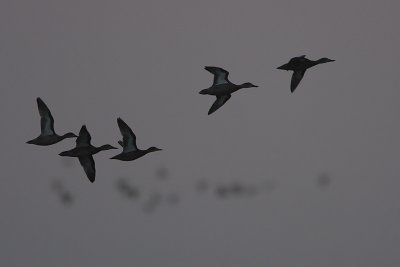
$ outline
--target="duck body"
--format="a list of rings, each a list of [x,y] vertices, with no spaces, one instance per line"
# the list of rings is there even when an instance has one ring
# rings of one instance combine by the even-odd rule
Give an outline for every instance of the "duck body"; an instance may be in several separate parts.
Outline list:
[[[231,83],[228,78],[229,72],[223,69],[218,67],[206,66],[205,69],[214,75],[214,80],[212,86],[206,89],[201,90],[199,93],[203,95],[213,95],[217,97],[215,101],[209,110],[208,115],[212,114],[221,107],[231,98],[231,94],[243,88],[259,87],[248,82],[238,85]]]
[[[213,95],[219,97],[231,94],[241,89],[241,87],[237,85],[231,83],[229,84],[219,84],[200,91],[200,94]]]
[[[155,147],[151,147],[145,150],[142,150],[137,147],[136,142],[136,137],[131,128],[120,118],[118,118],[117,121],[122,137],[123,135],[123,140],[118,142],[121,146],[122,146],[123,150],[120,154],[117,155],[112,157],[111,159],[115,159],[123,161],[132,161],[142,157],[147,154],[153,152],[163,150]]]
[[[42,146],[48,146],[59,142],[67,138],[73,138],[78,137],[74,133],[70,132],[60,136],[60,135],[56,134],[54,128],[54,120],[52,115],[49,109],[42,99],[38,97],[37,100],[37,104],[40,116],[41,116],[41,134],[36,138],[26,142],[26,143],[31,144]]]
[[[56,135],[58,134],[54,134],[52,135],[40,135],[36,138],[32,140],[26,142],[26,143],[31,144],[42,146],[47,146],[55,144],[67,138],[78,137],[75,135],[68,135],[67,137]]]
[[[102,151],[101,147],[97,147],[90,145],[91,146],[80,147],[76,147],[70,150],[62,152],[61,154],[63,154],[60,156],[77,157],[91,155],[97,154],[98,152]]]
[[[138,151],[125,152],[125,153],[123,152],[117,155],[112,157],[111,159],[115,159],[123,161],[132,161],[142,157],[149,153],[145,150],[136,150]]]
[[[291,81],[291,86],[290,88],[292,93],[294,92],[297,87],[304,76],[306,70],[317,65],[321,64],[336,61],[326,58],[321,58],[317,60],[313,60],[307,59],[305,55],[300,56],[292,58],[289,62],[277,68],[282,70],[293,71],[293,73]]]
[[[91,145],[90,140],[91,142],[91,137],[85,125],[83,125],[76,140],[76,147],[70,150],[62,152],[58,155],[62,156],[73,157],[78,157],[79,161],[85,172],[89,180],[93,183],[95,180],[96,172],[95,167],[95,163],[93,157],[93,155],[103,150],[116,149],[116,148],[110,145],[105,145],[98,147]]]

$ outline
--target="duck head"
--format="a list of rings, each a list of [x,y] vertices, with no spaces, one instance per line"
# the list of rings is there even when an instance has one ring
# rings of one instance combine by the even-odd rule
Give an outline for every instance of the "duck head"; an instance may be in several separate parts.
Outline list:
[[[290,70],[288,64],[289,63],[287,63],[283,65],[277,68],[277,69],[286,70],[288,70],[286,71]]]
[[[74,138],[78,137],[78,136],[71,132],[69,132],[65,134],[61,137],[64,139],[69,138]]]
[[[117,148],[108,144],[104,145],[103,145],[98,148],[100,151],[106,150],[117,149]]]
[[[332,62],[336,61],[325,57],[324,58],[320,58],[318,61],[319,64],[331,62]]]
[[[245,82],[247,83],[244,83],[240,86],[243,88],[247,88],[258,87],[258,86],[253,84],[249,82]]]
[[[71,157],[77,156],[71,151],[66,151],[59,153],[60,156],[64,156]]]
[[[163,150],[156,147],[151,147],[146,150],[147,152],[147,153],[159,151]]]

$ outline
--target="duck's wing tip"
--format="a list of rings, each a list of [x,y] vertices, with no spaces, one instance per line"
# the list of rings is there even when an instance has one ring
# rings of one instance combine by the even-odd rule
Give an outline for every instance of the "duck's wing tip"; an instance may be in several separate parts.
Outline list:
[[[89,181],[93,183],[95,180],[96,172],[95,167],[95,163],[93,157],[94,156],[89,155],[87,156],[79,157],[79,161],[85,172]]]
[[[301,71],[294,71],[292,75],[290,88],[292,93],[294,92],[303,78],[306,71],[307,70],[303,70]]]
[[[210,108],[208,112],[208,115],[211,115],[213,113],[225,104],[231,97],[231,95],[229,94],[227,95],[225,95],[217,97],[215,101]]]

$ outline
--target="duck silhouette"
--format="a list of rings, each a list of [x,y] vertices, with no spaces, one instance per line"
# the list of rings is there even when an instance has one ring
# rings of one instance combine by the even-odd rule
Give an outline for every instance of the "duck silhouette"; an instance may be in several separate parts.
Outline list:
[[[55,133],[54,128],[54,120],[52,115],[49,109],[42,99],[38,97],[37,102],[39,112],[41,119],[41,134],[36,138],[25,143],[32,144],[43,146],[48,146],[59,142],[67,138],[71,138],[78,137],[74,133],[70,132],[65,134],[61,136]]]
[[[317,60],[311,60],[307,59],[305,55],[301,56],[292,58],[289,62],[277,68],[278,69],[285,70],[289,71],[289,70],[293,71],[293,74],[291,80],[291,84],[290,88],[292,93],[293,93],[299,84],[303,77],[307,69],[308,69],[319,64],[321,64],[336,61],[328,58],[321,58]]]
[[[93,183],[95,180],[96,172],[95,167],[95,163],[93,157],[93,155],[101,151],[113,149],[118,149],[108,144],[98,147],[91,145],[91,137],[85,125],[83,125],[76,140],[76,147],[70,150],[62,152],[58,155],[62,156],[73,157],[78,157],[79,161],[85,172],[89,180]]]
[[[120,131],[123,137],[123,141],[118,141],[118,143],[122,146],[123,150],[121,153],[111,158],[111,159],[115,159],[123,161],[130,161],[135,160],[149,153],[158,151],[163,150],[156,147],[151,147],[145,150],[142,150],[137,147],[136,142],[136,137],[135,135],[129,126],[120,118],[118,118],[117,121]]]
[[[216,96],[216,100],[208,111],[208,115],[212,114],[221,107],[231,98],[231,94],[239,90],[240,89],[244,88],[259,87],[249,82],[238,85],[234,84],[228,80],[229,72],[223,69],[218,67],[206,66],[205,69],[214,75],[214,78],[212,86],[206,89],[201,90],[199,93],[203,95],[212,95]]]

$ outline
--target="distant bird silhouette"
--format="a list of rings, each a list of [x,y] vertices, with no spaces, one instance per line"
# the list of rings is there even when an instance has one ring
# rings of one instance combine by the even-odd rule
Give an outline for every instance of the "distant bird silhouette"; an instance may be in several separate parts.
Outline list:
[[[59,142],[67,138],[71,138],[78,137],[74,133],[70,132],[60,136],[54,132],[54,120],[51,113],[49,109],[43,101],[38,96],[37,102],[39,113],[41,117],[41,134],[36,138],[25,143],[38,145],[42,146],[46,146],[54,144]]]
[[[231,98],[231,94],[239,90],[240,89],[244,88],[259,87],[248,82],[238,85],[231,83],[228,79],[229,72],[221,68],[217,67],[206,66],[205,69],[214,75],[214,80],[212,86],[206,89],[201,90],[199,93],[203,95],[212,95],[216,96],[216,100],[208,111],[208,115],[212,114],[222,106]]]
[[[221,185],[216,187],[215,192],[216,193],[218,197],[222,198],[227,197],[230,192],[229,188],[228,188],[225,186]]]
[[[98,147],[91,145],[90,140],[91,142],[91,137],[85,125],[83,125],[76,140],[76,147],[68,151],[61,152],[59,155],[62,156],[74,157],[78,157],[79,161],[85,172],[89,180],[93,183],[95,180],[96,171],[95,170],[95,163],[92,155],[104,150],[117,149],[117,148],[112,146],[108,144]]]
[[[198,181],[197,182],[195,186],[196,190],[196,191],[202,193],[208,191],[209,187],[209,185],[207,181],[203,179],[202,179]]]
[[[180,196],[176,193],[172,193],[168,194],[165,198],[167,203],[172,205],[177,204],[180,202]]]
[[[125,161],[130,161],[135,160],[149,153],[162,150],[162,149],[157,148],[155,147],[151,147],[145,150],[141,150],[137,148],[136,141],[136,137],[135,135],[129,126],[120,118],[118,118],[117,121],[120,131],[123,137],[123,141],[118,141],[119,144],[123,147],[123,151],[119,154],[111,158],[111,159],[115,159]]]
[[[318,176],[316,182],[319,187],[324,189],[329,187],[331,183],[331,178],[329,174],[327,173],[323,173],[319,175]]]
[[[52,187],[55,191],[59,197],[61,201],[61,203],[65,205],[66,206],[70,206],[72,205],[74,201],[74,197],[73,196],[69,191],[64,188],[63,184],[59,181],[55,181],[52,183]]]
[[[159,207],[163,200],[163,198],[161,194],[157,192],[150,194],[147,200],[144,202],[142,207],[143,211],[147,213],[154,212],[157,207]]]
[[[119,179],[116,185],[118,190],[120,193],[128,198],[132,199],[133,198],[139,198],[140,193],[137,187],[132,186],[124,179]]]
[[[156,178],[160,180],[167,180],[169,177],[169,172],[168,168],[164,167],[166,166],[161,166],[156,169]]]
[[[315,61],[307,59],[305,55],[300,56],[292,58],[288,63],[281,66],[276,69],[286,70],[289,71],[289,70],[293,71],[293,74],[291,80],[291,86],[290,88],[292,93],[293,93],[295,89],[296,89],[303,77],[307,69],[319,64],[336,61],[326,58],[322,58],[318,60],[315,60]]]

